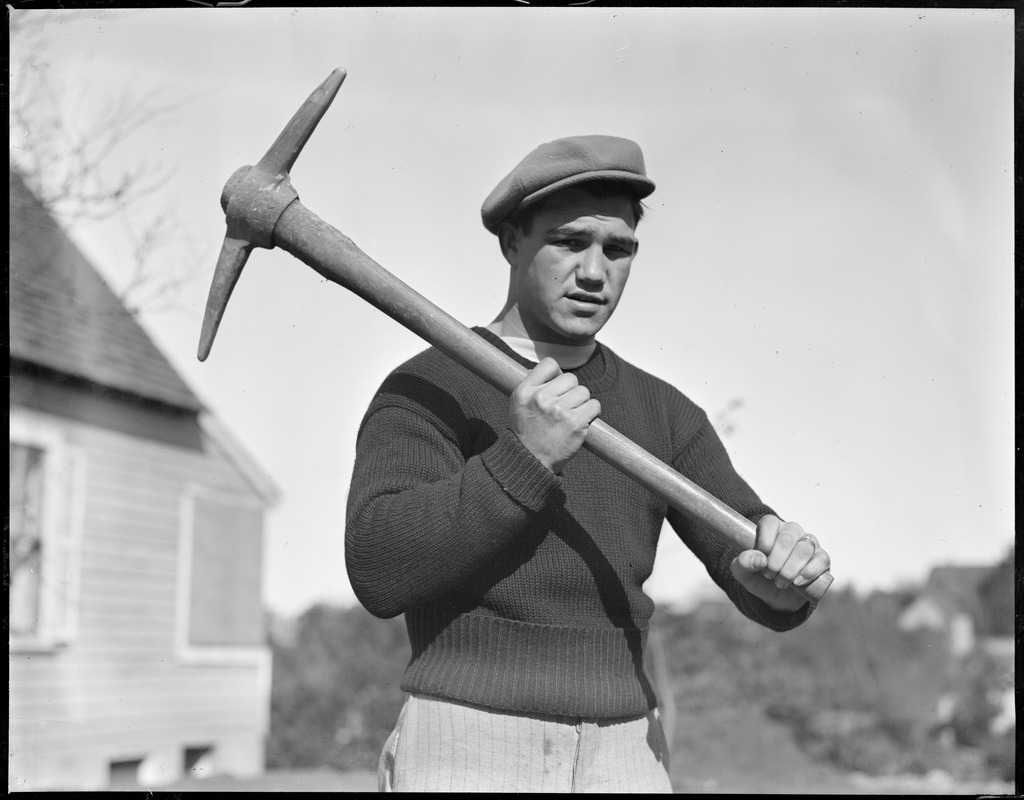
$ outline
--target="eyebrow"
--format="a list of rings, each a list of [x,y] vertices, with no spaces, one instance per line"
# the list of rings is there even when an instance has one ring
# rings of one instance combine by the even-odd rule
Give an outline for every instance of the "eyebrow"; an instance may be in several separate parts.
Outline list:
[[[591,235],[591,230],[586,226],[581,226],[568,223],[549,230],[545,232],[545,238],[553,240],[561,237],[572,236]],[[638,242],[637,238],[632,236],[622,236],[614,234],[610,236],[608,241],[613,244],[623,245],[629,248],[635,247]]]

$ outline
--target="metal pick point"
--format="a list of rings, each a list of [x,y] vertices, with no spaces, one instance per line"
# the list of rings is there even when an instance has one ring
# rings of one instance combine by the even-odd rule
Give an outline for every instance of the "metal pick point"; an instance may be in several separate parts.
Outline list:
[[[285,181],[299,154],[334,99],[347,74],[344,69],[337,68],[328,77],[306,100],[294,115],[266,153],[254,167],[248,168],[246,176],[250,183],[253,177],[261,187],[269,188]],[[209,354],[228,301],[251,251],[256,245],[245,232],[245,227],[235,223],[229,210],[233,180],[225,188],[222,204],[227,214],[227,233],[221,249],[207,301],[198,351],[198,360],[205,361]]]

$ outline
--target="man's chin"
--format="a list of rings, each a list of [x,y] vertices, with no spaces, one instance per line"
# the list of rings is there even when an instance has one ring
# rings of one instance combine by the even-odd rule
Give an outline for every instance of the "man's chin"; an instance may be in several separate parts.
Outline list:
[[[599,320],[595,316],[582,319],[576,319],[562,326],[558,332],[564,344],[576,346],[590,345],[604,325],[604,320]]]

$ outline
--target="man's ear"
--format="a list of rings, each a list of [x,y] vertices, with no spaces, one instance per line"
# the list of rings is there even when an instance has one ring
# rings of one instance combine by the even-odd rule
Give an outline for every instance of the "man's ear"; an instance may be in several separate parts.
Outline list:
[[[515,266],[517,262],[519,243],[519,232],[517,228],[508,222],[502,222],[499,226],[497,233],[500,247],[503,255],[510,266]]]

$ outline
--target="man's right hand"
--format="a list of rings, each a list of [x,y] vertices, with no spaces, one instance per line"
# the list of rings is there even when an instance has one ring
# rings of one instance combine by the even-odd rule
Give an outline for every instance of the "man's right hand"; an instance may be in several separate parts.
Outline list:
[[[544,358],[523,380],[510,395],[510,426],[525,446],[553,473],[558,474],[584,443],[591,422],[599,416],[601,409],[599,401],[590,397],[589,389],[580,385],[575,375],[563,373],[552,358]]]

